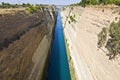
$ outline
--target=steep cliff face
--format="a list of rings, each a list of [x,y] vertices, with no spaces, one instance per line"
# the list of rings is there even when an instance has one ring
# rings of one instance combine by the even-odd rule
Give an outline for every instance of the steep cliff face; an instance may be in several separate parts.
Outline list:
[[[33,14],[28,13],[27,14],[25,9],[23,9],[15,11],[13,8],[13,10],[9,10],[13,13],[9,13],[1,14],[0,19],[0,80],[39,80],[46,76],[45,68],[45,67],[47,64],[49,53],[50,48],[53,35],[53,33],[55,22],[57,16],[57,12],[55,7],[51,6],[46,9],[46,7],[40,12],[33,13]]]
[[[64,32],[68,46],[67,47],[69,48],[70,52],[71,59],[73,62],[73,66],[75,70],[76,75],[78,80],[119,80],[120,78],[119,73],[120,75],[120,71],[119,58],[111,61],[111,60],[108,59],[108,56],[106,56],[107,50],[105,49],[99,49],[97,46],[98,39],[97,36],[103,27],[109,27],[110,23],[113,21],[117,22],[118,21],[120,17],[119,13],[118,13],[120,9],[116,7],[107,7],[99,6],[86,8],[71,6],[73,7],[66,7],[61,10],[62,21],[63,23]]]

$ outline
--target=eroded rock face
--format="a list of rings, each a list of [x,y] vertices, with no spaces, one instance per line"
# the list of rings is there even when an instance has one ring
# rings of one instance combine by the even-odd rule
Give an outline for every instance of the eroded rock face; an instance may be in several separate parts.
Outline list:
[[[2,16],[0,18],[0,80],[39,80],[43,78],[45,74],[45,66],[46,66],[49,54],[49,50],[51,45],[51,41],[52,41],[54,27],[57,14],[57,12],[53,10],[51,11],[47,10],[43,10],[42,12],[39,12],[32,14],[25,13],[24,11],[18,11],[14,14],[2,14]],[[53,8],[57,9],[54,7],[53,7]]]
[[[99,34],[103,27],[109,27],[110,23],[114,21],[116,22],[119,20],[120,16],[118,12],[119,12],[120,8],[114,7],[106,7],[102,6],[94,7],[86,7],[86,8],[71,6],[73,7],[67,7],[61,10],[62,21],[63,23],[64,32],[70,53],[71,58],[73,62],[76,74],[78,80],[119,80],[120,78],[119,73],[120,75],[120,64],[119,66],[120,59],[112,61],[108,60],[109,58],[110,57],[106,56],[107,50],[103,48],[101,49],[100,49],[97,47],[98,39],[97,35]],[[69,17],[71,16],[76,20],[75,22]],[[74,16],[75,14],[75,18]]]

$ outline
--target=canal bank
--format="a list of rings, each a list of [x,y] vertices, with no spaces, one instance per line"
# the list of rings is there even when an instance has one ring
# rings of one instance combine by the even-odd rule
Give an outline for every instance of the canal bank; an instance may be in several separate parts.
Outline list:
[[[55,33],[54,38],[52,44],[51,52],[50,59],[49,69],[48,76],[48,80],[71,80],[70,75],[68,61],[67,57],[65,44],[64,37],[63,33],[62,24],[61,18],[60,11],[58,11],[58,15],[55,29]]]
[[[67,43],[67,39],[64,34],[66,48],[67,55],[69,67],[70,74],[71,76],[71,80],[77,80],[77,79],[74,67],[73,61],[71,57],[69,46],[68,41]]]

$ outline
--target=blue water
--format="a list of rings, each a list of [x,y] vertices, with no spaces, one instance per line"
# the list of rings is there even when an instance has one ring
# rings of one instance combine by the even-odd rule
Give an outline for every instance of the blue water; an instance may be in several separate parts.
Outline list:
[[[58,11],[58,15],[55,29],[55,34],[54,39],[52,43],[52,47],[51,51],[50,62],[48,76],[48,80],[72,80],[70,78],[70,74],[69,69],[67,57],[65,44],[64,37],[63,33],[62,24],[61,18],[60,11]]]

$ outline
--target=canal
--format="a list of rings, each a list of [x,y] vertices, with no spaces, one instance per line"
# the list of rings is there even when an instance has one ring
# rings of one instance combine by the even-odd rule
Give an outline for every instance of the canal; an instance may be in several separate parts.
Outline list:
[[[55,32],[54,39],[52,43],[51,53],[50,58],[49,70],[48,75],[48,80],[71,80],[70,75],[68,61],[67,57],[65,44],[63,32],[62,25],[61,17],[60,13],[60,9],[58,12],[57,23],[56,21]]]

